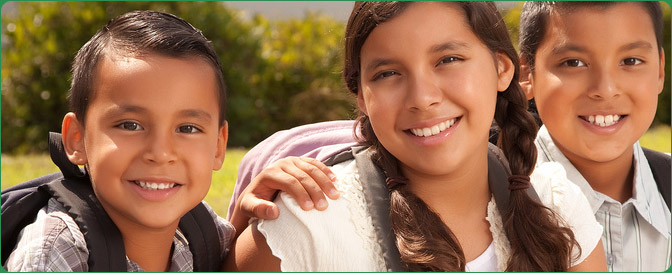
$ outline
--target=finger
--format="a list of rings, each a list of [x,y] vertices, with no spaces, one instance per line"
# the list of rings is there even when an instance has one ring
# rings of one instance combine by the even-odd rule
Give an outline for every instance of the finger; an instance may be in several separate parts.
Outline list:
[[[309,174],[327,196],[333,200],[337,199],[340,195],[339,191],[336,188],[333,183],[336,178],[335,174],[332,172],[330,168],[323,163],[315,159],[309,158],[300,158],[301,162],[296,162],[297,166]]]
[[[301,174],[306,175],[297,169],[295,165],[292,164],[285,167],[272,169],[272,174],[267,174],[267,178],[264,182],[267,186],[290,194],[297,202],[302,209],[306,211],[313,209],[315,205],[311,196],[297,176],[301,177]],[[293,172],[289,172],[286,170],[294,170]]]
[[[324,210],[328,205],[323,191],[318,184],[307,172],[311,172],[311,169],[317,169],[310,164],[301,161],[295,162],[302,167],[296,166],[297,165],[284,168],[283,169],[286,173],[294,177],[300,184],[303,188],[304,192],[307,192],[315,206],[319,210]],[[308,168],[305,170],[301,168]]]
[[[247,195],[241,202],[241,212],[245,215],[262,219],[275,219],[279,216],[277,205],[270,201],[263,199],[257,197],[252,195]]]

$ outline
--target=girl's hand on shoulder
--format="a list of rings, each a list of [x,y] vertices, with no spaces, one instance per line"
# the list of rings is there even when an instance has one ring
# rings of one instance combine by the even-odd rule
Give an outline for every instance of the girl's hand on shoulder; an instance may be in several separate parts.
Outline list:
[[[276,219],[279,215],[278,207],[272,202],[278,191],[288,192],[296,200],[301,208],[307,211],[312,209],[325,210],[328,206],[325,195],[334,200],[340,196],[333,183],[337,178],[328,167],[318,160],[311,158],[288,157],[275,162],[265,169],[254,178],[243,192],[237,202],[231,221],[238,231],[242,231],[250,217],[255,217],[263,219]]]

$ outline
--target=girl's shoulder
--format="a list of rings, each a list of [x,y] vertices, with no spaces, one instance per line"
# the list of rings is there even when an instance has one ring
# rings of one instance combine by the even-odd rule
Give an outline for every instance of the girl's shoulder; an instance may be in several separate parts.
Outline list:
[[[560,206],[569,205],[568,202],[571,203],[572,199],[576,199],[579,197],[585,197],[578,186],[571,182],[567,177],[564,167],[560,164],[556,162],[548,162],[538,165],[530,176],[531,184],[539,196],[542,203],[547,206]]]
[[[592,251],[600,240],[603,228],[596,220],[592,209],[585,196],[578,186],[573,183],[567,178],[566,173],[562,165],[556,162],[548,162],[537,166],[531,176],[531,183],[535,190],[539,196],[541,203],[553,211],[560,219],[561,224],[571,228],[577,241],[581,248],[581,255],[571,264],[573,266],[583,261]]]
[[[378,271],[385,270],[385,265],[380,248],[376,241],[374,230],[354,160],[349,160],[330,166],[337,178],[334,184],[341,194],[337,200],[328,200],[328,208],[323,211],[312,210],[304,212],[293,197],[287,193],[281,192],[275,201],[280,211],[279,217],[274,220],[259,220],[257,226],[258,231],[263,235],[274,256],[281,259],[281,271]]]

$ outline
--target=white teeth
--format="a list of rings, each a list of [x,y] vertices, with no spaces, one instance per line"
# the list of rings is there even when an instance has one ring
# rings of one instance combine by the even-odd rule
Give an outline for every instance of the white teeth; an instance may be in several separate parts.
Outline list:
[[[604,116],[600,115],[597,115],[595,118],[595,122],[598,124],[603,124],[604,122]]]
[[[164,184],[166,183],[153,183],[142,181],[135,181],[135,184],[146,190],[161,190],[173,188],[176,184],[174,183]]]
[[[431,136],[432,132],[431,134],[431,129],[429,128],[424,128],[422,129],[423,131],[423,135],[426,136]]]
[[[410,131],[413,135],[421,137],[427,137],[439,134],[441,132],[451,127],[455,123],[455,119],[453,119],[425,128],[416,128],[410,129]]]
[[[620,116],[618,115],[590,115],[592,116],[588,116],[588,121],[592,124],[597,125],[601,127],[605,127],[610,126],[616,123],[620,120]]]

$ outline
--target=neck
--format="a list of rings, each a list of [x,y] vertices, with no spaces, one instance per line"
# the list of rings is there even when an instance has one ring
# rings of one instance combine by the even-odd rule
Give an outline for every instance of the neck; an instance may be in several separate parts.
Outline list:
[[[564,153],[565,155],[591,186],[595,190],[623,203],[630,199],[633,194],[633,177],[634,173],[633,162],[633,149],[631,145],[622,155],[612,160],[600,162],[586,159],[581,157],[575,156],[570,153]]]
[[[455,220],[465,216],[477,214],[484,216],[487,208],[487,204],[491,197],[487,179],[487,152],[483,152],[481,156],[473,156],[457,170],[451,173],[443,175],[427,175],[402,166],[403,173],[409,180],[408,189],[420,198],[442,218],[447,225]]]
[[[441,176],[433,176],[421,174],[402,166],[403,173],[409,179],[408,190],[420,198],[440,217],[442,221],[456,237],[467,261],[471,261],[480,255],[488,246],[492,240],[492,236],[489,230],[490,226],[486,219],[487,215],[487,205],[491,198],[488,182],[487,161],[487,150],[472,157],[453,173]]]
[[[148,272],[158,272],[170,270],[171,252],[174,236],[177,228],[178,221],[172,227],[158,229],[150,228],[134,223],[127,221],[121,221],[125,223],[118,221],[114,221],[121,233],[127,257],[139,265],[144,270]]]

